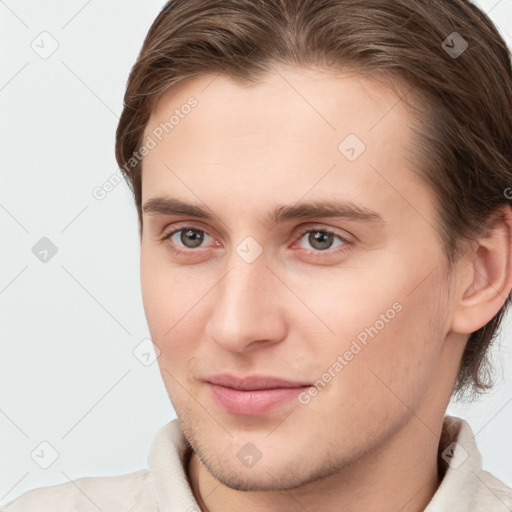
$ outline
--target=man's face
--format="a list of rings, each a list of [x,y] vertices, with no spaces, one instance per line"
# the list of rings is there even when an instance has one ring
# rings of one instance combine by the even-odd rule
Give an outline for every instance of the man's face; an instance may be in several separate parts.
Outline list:
[[[356,75],[334,75],[320,70],[282,69],[252,86],[241,85],[223,76],[207,75],[184,82],[161,98],[144,132],[157,143],[144,158],[142,189],[143,204],[155,198],[172,198],[205,210],[211,218],[199,217],[190,212],[144,212],[141,246],[141,283],[145,311],[153,341],[159,347],[161,373],[181,425],[195,452],[213,475],[228,486],[256,490],[293,487],[333,473],[386,443],[400,429],[411,422],[416,430],[442,411],[449,380],[442,362],[451,311],[443,254],[435,230],[435,197],[414,172],[409,114],[393,92]],[[306,203],[344,207],[346,215],[334,216],[295,208]],[[172,129],[161,129],[173,114]],[[216,379],[228,375],[241,381]],[[287,214],[270,220],[274,212]]]

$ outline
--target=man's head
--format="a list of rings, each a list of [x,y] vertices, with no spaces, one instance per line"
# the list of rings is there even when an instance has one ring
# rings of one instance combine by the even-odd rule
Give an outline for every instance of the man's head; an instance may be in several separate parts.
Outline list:
[[[195,452],[219,480],[232,487],[258,490],[299,486],[360,459],[367,450],[377,450],[413,417],[428,419],[440,417],[453,390],[485,389],[481,379],[485,355],[507,305],[512,282],[510,267],[510,212],[507,188],[512,182],[512,76],[509,53],[491,23],[469,2],[309,0],[213,1],[180,0],[166,5],[152,26],[130,77],[117,137],[116,156],[132,185],[140,220],[142,293],[152,339],[162,352],[159,359],[162,375],[182,426]],[[291,381],[296,389],[281,394],[225,393],[218,375],[241,377],[262,375]],[[264,454],[259,464],[244,471],[233,454],[253,460]],[[324,209],[343,209],[335,217]]]

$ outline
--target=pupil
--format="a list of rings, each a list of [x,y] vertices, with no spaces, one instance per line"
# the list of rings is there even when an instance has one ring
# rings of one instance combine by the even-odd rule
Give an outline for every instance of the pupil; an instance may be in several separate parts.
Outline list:
[[[194,230],[187,230],[182,232],[181,241],[185,246],[190,247],[195,247],[200,246],[204,237],[204,234],[198,231]]]
[[[309,241],[312,246],[320,250],[324,250],[329,248],[332,243],[332,239],[333,235],[328,233],[318,232],[312,232],[309,237]]]

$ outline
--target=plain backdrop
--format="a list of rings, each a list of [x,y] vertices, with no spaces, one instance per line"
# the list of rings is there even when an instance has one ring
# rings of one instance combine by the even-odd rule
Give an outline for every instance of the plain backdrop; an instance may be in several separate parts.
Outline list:
[[[1,143],[0,230],[0,376],[0,505],[4,505],[29,489],[65,482],[83,476],[118,475],[147,467],[147,453],[156,430],[175,417],[156,364],[147,354],[149,333],[144,315],[139,282],[139,252],[136,212],[128,186],[122,181],[101,198],[93,192],[119,176],[114,157],[114,137],[128,74],[135,60],[149,26],[165,2],[161,0],[93,0],[79,1],[0,0],[0,137]],[[486,468],[512,487],[512,335],[509,316],[492,352],[498,374],[495,390],[471,405],[451,404],[447,412],[465,418],[473,428]],[[490,15],[512,47],[512,0],[478,2]]]

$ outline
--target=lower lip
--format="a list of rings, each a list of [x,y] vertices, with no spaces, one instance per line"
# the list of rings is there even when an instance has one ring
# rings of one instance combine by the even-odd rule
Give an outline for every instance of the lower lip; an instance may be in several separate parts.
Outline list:
[[[242,391],[210,383],[207,383],[217,404],[229,412],[233,414],[248,416],[257,416],[269,413],[285,403],[295,399],[300,393],[309,388],[308,386],[289,388],[280,388],[260,390]]]

